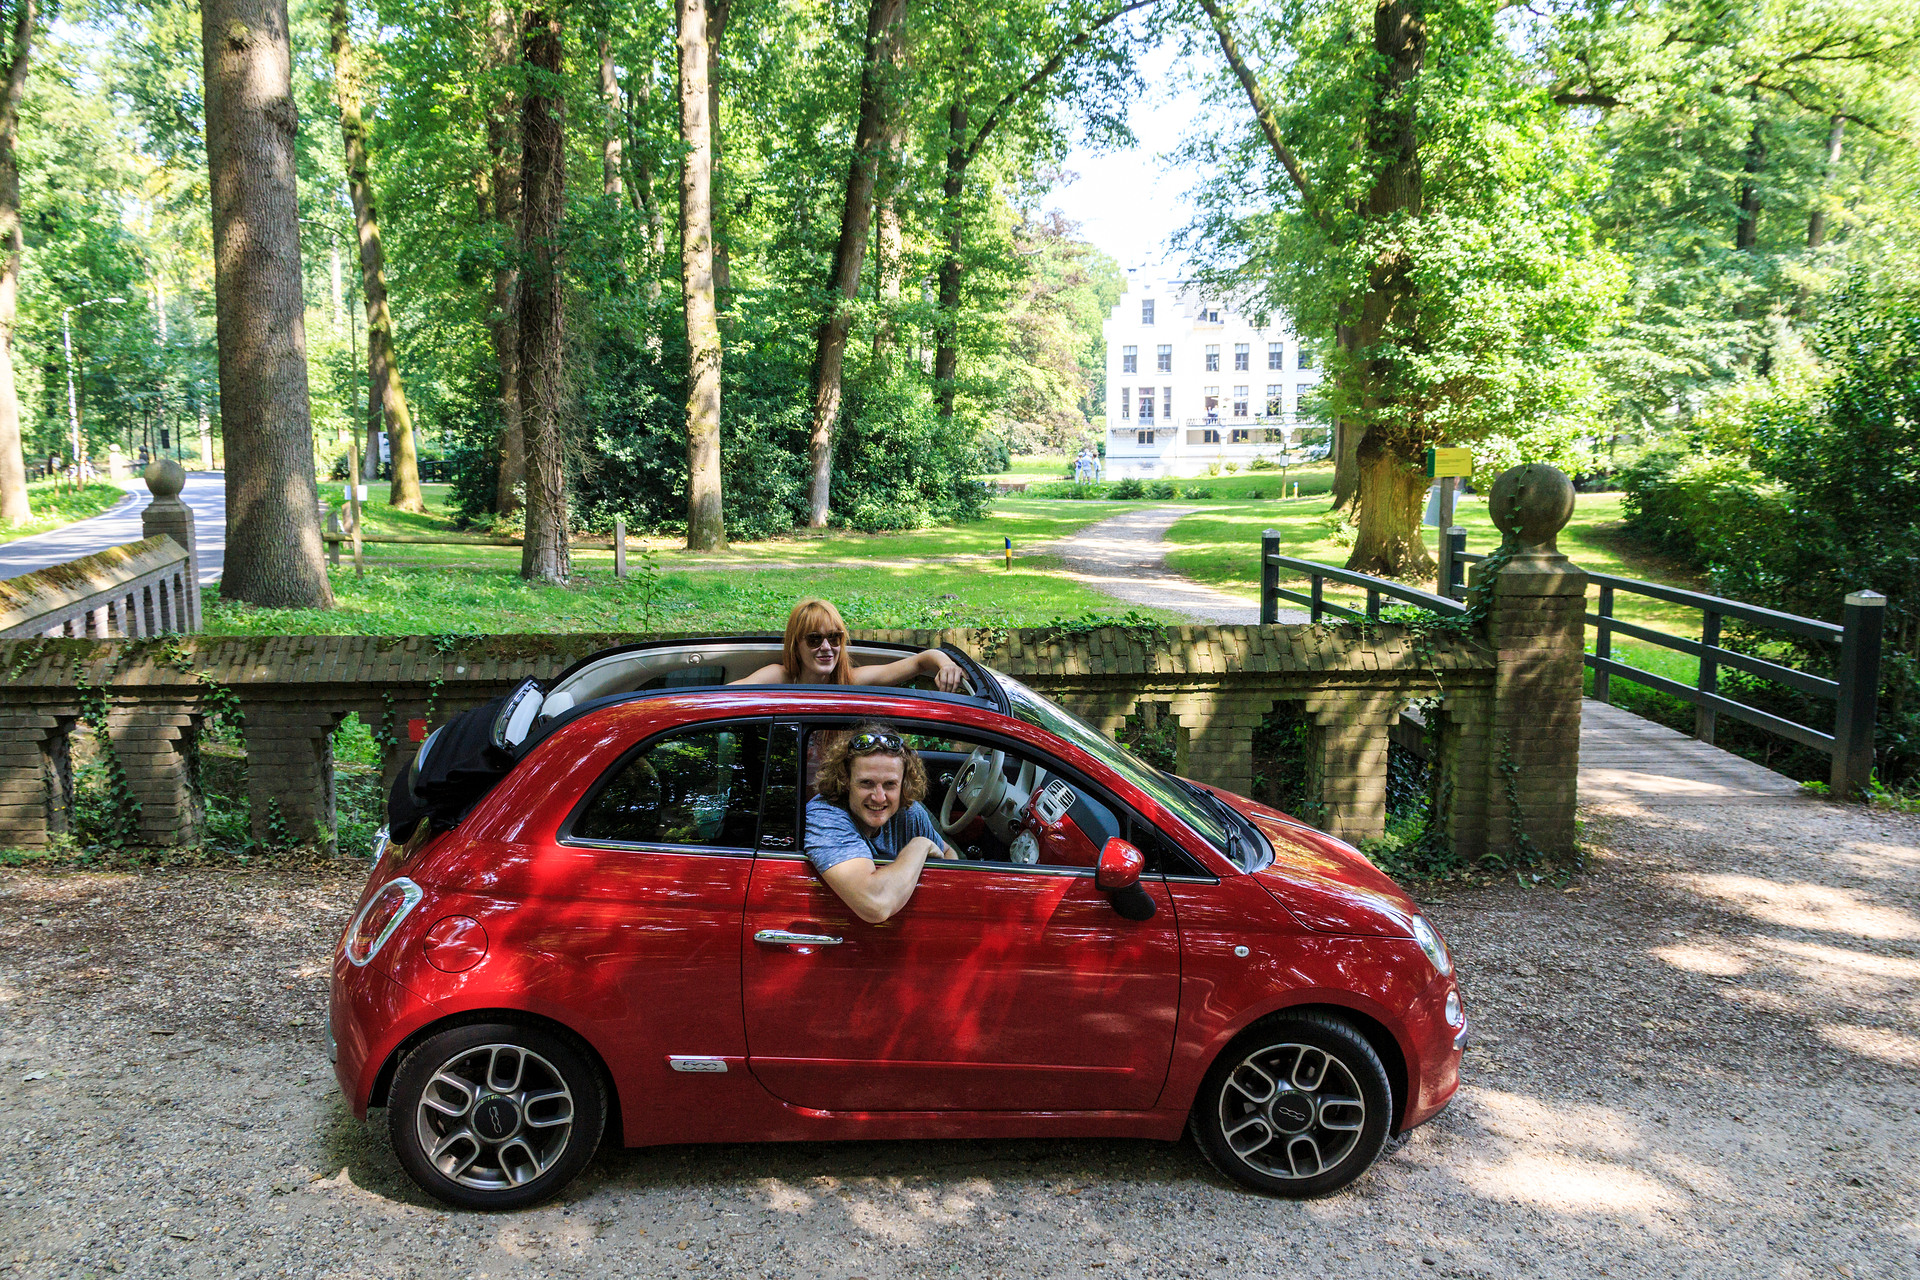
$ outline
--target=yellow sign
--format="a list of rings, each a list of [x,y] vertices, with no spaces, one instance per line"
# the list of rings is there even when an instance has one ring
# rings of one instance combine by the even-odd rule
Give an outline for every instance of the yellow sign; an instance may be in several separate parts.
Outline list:
[[[1473,472],[1473,460],[1471,450],[1466,448],[1431,448],[1426,451],[1426,477],[1431,478],[1454,477],[1470,477]]]

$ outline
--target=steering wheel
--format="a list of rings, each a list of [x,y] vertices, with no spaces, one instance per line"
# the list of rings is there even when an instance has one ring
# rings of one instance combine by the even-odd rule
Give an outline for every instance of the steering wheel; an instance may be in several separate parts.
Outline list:
[[[957,835],[976,820],[999,804],[1004,797],[1007,785],[1003,771],[1005,751],[983,747],[975,747],[954,777],[939,807],[937,822],[944,834]]]

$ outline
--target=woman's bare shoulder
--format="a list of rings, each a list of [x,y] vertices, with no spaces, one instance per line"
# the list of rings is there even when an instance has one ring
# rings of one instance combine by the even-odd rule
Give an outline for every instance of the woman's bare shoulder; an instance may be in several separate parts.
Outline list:
[[[749,684],[788,683],[784,667],[778,663],[772,663],[729,683],[734,684]]]

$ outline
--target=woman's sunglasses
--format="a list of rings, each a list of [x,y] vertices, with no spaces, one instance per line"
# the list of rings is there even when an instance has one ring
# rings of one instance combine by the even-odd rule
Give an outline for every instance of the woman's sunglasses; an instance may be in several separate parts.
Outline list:
[[[862,755],[878,751],[903,754],[906,749],[904,741],[897,735],[890,733],[863,732],[852,737],[848,744],[848,753],[852,755]]]
[[[807,648],[816,648],[827,645],[837,648],[843,644],[845,637],[845,632],[821,633],[816,632],[807,634],[804,638]]]

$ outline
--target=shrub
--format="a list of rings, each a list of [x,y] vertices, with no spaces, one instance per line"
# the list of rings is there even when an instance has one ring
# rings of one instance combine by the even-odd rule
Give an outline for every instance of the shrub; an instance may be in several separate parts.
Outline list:
[[[1231,461],[1224,463],[1224,471],[1229,475],[1236,473],[1239,469],[1238,463]]]
[[[1145,496],[1150,499],[1157,500],[1170,500],[1180,498],[1181,490],[1179,486],[1170,480],[1156,480],[1145,486]]]
[[[1264,492],[1260,489],[1253,489],[1248,491],[1247,498],[1251,500],[1260,500],[1264,498]]]
[[[1279,464],[1265,456],[1257,456],[1248,463],[1247,470],[1251,472],[1256,471],[1270,471],[1279,469]]]
[[[1216,477],[1220,475],[1221,471],[1221,464],[1217,461],[1207,464],[1206,473],[1209,477]]]
[[[1146,488],[1138,478],[1128,477],[1115,482],[1107,495],[1114,499],[1131,500],[1147,496]]]
[[[1176,496],[1183,496],[1189,499],[1210,499],[1214,495],[1211,486],[1189,486],[1182,490],[1176,490]]]

